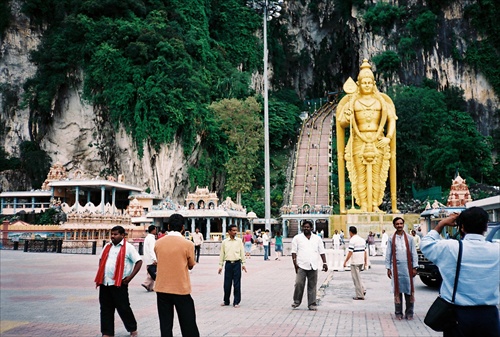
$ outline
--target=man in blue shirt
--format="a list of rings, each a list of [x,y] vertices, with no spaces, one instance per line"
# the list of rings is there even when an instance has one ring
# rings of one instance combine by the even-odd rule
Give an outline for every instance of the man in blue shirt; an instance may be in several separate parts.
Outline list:
[[[451,302],[453,291],[458,253],[458,242],[454,240],[442,240],[440,234],[445,226],[459,226],[461,232],[465,235],[463,239],[463,253],[455,301],[457,318],[457,324],[448,330],[444,331],[444,336],[487,336],[496,337],[500,336],[500,328],[499,313],[497,307],[499,303],[499,289],[500,259],[499,248],[497,244],[485,241],[483,234],[487,230],[488,215],[481,207],[472,207],[459,214],[453,214],[440,221],[434,230],[432,230],[422,239],[421,250],[425,256],[439,267],[443,280],[440,291],[440,295],[444,300]]]

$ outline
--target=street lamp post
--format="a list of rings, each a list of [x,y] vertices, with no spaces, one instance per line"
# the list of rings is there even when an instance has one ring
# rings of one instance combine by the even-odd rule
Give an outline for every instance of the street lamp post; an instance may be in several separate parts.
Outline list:
[[[269,121],[268,98],[268,59],[267,36],[267,21],[269,21],[280,16],[281,7],[279,4],[283,4],[283,0],[274,1],[264,0],[262,1],[248,1],[247,6],[263,14],[263,32],[264,50],[263,54],[264,68],[263,76],[264,86],[264,152],[265,198],[265,229],[271,230],[270,219],[271,215],[270,194],[270,166],[269,143]]]

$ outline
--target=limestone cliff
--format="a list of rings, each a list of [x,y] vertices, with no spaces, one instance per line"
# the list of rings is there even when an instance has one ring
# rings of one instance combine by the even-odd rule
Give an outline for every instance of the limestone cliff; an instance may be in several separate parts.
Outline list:
[[[54,98],[54,105],[59,105],[54,111],[59,114],[52,124],[48,125],[40,142],[41,148],[47,152],[54,162],[60,161],[68,170],[81,169],[90,176],[105,176],[110,173],[124,173],[127,183],[142,187],[160,195],[168,195],[180,201],[187,195],[188,187],[187,166],[196,159],[198,153],[196,149],[187,159],[184,155],[182,146],[176,141],[168,145],[164,145],[157,151],[145,144],[143,157],[139,159],[133,139],[121,128],[115,131],[92,106],[85,104],[80,97],[79,88],[68,88],[60,97]],[[31,140],[29,118],[29,110],[19,106],[23,83],[36,72],[36,66],[29,61],[29,52],[37,47],[42,33],[31,28],[28,18],[20,13],[20,4],[14,1],[11,6],[13,20],[1,43],[0,80],[3,89],[0,95],[0,103],[4,108],[0,118],[2,128],[1,137],[5,151],[12,156],[19,156],[19,143],[25,140]],[[18,172],[6,171],[0,174],[1,190],[30,189],[27,178]]]
[[[348,15],[343,15],[339,6],[352,2],[344,1],[308,1],[287,2],[289,33],[294,36],[296,53],[309,55],[308,62],[301,63],[300,72],[291,73],[296,89],[304,96],[314,97],[306,90],[315,86],[334,91],[340,88],[339,82],[343,83],[349,76],[356,76],[358,67],[364,58],[370,59],[384,51],[396,49],[391,39],[391,32],[384,34],[374,34],[366,25],[363,18],[365,11],[352,6]],[[496,112],[500,103],[500,99],[486,79],[484,75],[463,62],[459,62],[451,56],[453,52],[463,55],[468,48],[466,37],[470,40],[481,39],[463,20],[465,7],[473,2],[468,0],[450,1],[448,6],[443,9],[443,14],[438,19],[437,35],[431,48],[427,51],[419,50],[412,60],[403,63],[401,68],[392,78],[390,83],[379,81],[379,86],[383,91],[387,85],[400,84],[419,84],[424,77],[436,81],[441,89],[453,86],[463,89],[469,112],[476,121],[482,134],[490,135],[491,131],[500,127],[500,122]],[[409,7],[422,1],[383,1],[396,5]],[[365,3],[376,3],[381,1],[366,1]],[[329,82],[328,77],[337,79]],[[318,72],[323,72],[320,78]]]

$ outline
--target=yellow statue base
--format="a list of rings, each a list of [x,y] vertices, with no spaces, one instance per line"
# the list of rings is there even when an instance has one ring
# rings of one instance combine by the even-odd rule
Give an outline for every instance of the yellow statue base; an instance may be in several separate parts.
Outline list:
[[[390,214],[384,213],[362,212],[358,209],[354,209],[352,214],[350,209],[347,214],[341,215],[334,215],[330,216],[329,223],[330,224],[329,233],[334,233],[335,230],[344,231],[345,238],[349,240],[349,235],[348,231],[350,226],[355,226],[360,236],[366,239],[370,231],[376,234],[381,234],[383,229],[389,234],[393,234],[395,230],[391,221],[396,217],[402,217],[405,221],[405,228],[412,228],[420,223],[420,215],[418,214],[407,213],[403,214],[394,213]]]

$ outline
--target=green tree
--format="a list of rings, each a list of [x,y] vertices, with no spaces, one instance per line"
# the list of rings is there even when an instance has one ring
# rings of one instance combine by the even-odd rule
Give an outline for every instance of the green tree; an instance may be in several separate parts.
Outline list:
[[[400,7],[396,6],[383,2],[377,2],[375,6],[372,6],[367,9],[363,17],[367,24],[375,34],[381,34],[383,30],[387,33],[391,30],[394,25],[404,13],[404,9]]]
[[[491,152],[492,147],[488,139],[480,134],[474,121],[467,113],[459,111],[452,110],[447,112],[445,118],[447,123],[440,128],[436,130],[436,141],[433,147],[431,148],[426,157],[425,167],[428,172],[432,172],[438,185],[444,186],[449,185],[457,169],[459,170],[461,175],[467,179],[469,183],[479,182],[483,182],[483,177],[489,175],[493,169],[493,162]]]
[[[21,164],[21,168],[27,173],[31,180],[33,188],[37,189],[41,187],[42,184],[45,180],[48,172],[49,172],[51,164],[51,159],[45,151],[41,149],[38,143],[29,141],[25,141],[21,143],[20,148],[21,155],[20,158]]]
[[[261,107],[254,97],[250,97],[243,101],[235,99],[224,99],[218,102],[212,103],[209,107],[214,113],[219,120],[221,129],[227,136],[227,140],[230,150],[229,160],[225,165],[227,172],[226,188],[231,191],[237,193],[236,203],[241,203],[241,193],[250,191],[252,187],[252,183],[255,179],[254,171],[259,165],[258,156],[258,152],[263,139],[263,129],[262,124],[259,118],[259,114]]]
[[[437,17],[432,11],[428,10],[423,10],[418,16],[408,21],[407,28],[411,33],[412,35],[417,37],[420,43],[424,48],[428,50],[435,44],[435,40],[437,33]]]
[[[471,182],[480,181],[491,174],[493,166],[490,140],[479,133],[475,124],[470,115],[463,111],[449,110],[447,104],[454,107],[459,99],[449,97],[454,92],[459,95],[460,91],[450,91],[448,96],[434,89],[402,86],[392,88],[390,93],[394,100],[398,117],[397,128],[397,166],[398,186],[406,190],[410,189],[412,184],[419,188],[425,188],[437,185],[448,188],[457,167],[462,176]]]
[[[381,74],[386,82],[390,80],[393,74],[397,72],[397,71],[401,66],[401,60],[397,53],[391,50],[387,50],[373,57],[373,61],[376,66],[377,72],[377,79]]]

